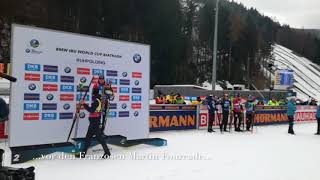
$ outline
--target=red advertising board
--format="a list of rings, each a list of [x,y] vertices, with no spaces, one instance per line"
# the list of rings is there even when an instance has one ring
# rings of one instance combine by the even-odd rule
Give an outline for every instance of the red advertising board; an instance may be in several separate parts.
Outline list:
[[[40,81],[40,74],[36,74],[26,73],[25,76],[25,80],[30,81]]]
[[[141,109],[142,106],[141,103],[132,103],[131,106],[132,109]]]
[[[60,101],[74,101],[74,95],[72,94],[60,94]]]
[[[142,78],[142,73],[138,72],[132,72],[132,77],[135,78]]]
[[[199,116],[199,129],[205,128],[205,130],[208,126],[208,113],[200,113]]]
[[[24,113],[23,119],[26,120],[39,120],[39,113]]]
[[[130,100],[130,96],[128,95],[120,95],[119,98],[120,101],[129,101]]]
[[[43,91],[58,91],[58,85],[54,84],[43,84]]]
[[[207,129],[208,127],[208,121],[209,119],[207,106],[201,105],[200,106],[199,118],[198,125],[198,129]]]
[[[90,68],[77,68],[77,74],[86,75],[90,75]]]

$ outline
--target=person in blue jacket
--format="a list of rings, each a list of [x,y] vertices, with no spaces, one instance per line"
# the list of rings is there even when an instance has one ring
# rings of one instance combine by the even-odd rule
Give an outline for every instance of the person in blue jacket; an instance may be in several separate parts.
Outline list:
[[[287,112],[289,123],[289,127],[288,132],[289,134],[293,134],[293,135],[295,134],[293,129],[294,121],[294,117],[296,109],[295,100],[295,98],[294,98],[290,99],[290,100],[287,105],[288,109]]]
[[[206,98],[207,102],[208,105],[207,105],[209,113],[209,117],[208,132],[210,133],[215,132],[212,127],[213,125],[214,120],[215,122],[215,110],[216,112],[215,102],[212,95],[210,95]]]
[[[318,104],[316,113],[317,125],[317,133],[314,135],[320,135],[320,104]]]
[[[231,106],[231,101],[229,99],[229,95],[227,94],[225,94],[223,99],[222,102],[222,111],[223,115],[222,124],[220,124],[220,129],[221,133],[223,129],[224,132],[230,132],[227,129],[227,127],[229,115],[231,108],[232,104]]]
[[[249,131],[252,126],[254,122],[253,121],[255,106],[255,97],[254,97],[250,95],[249,95],[246,104],[245,102],[246,112],[246,130]]]

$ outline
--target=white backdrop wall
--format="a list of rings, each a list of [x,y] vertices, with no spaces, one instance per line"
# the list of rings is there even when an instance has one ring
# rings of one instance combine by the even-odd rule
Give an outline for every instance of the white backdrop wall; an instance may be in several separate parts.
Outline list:
[[[130,139],[136,139],[147,138],[149,133],[149,105],[148,101],[150,81],[150,46],[82,35],[37,28],[14,24],[12,28],[12,75],[18,79],[17,83],[13,83],[11,90],[9,141],[11,147],[57,143],[65,142],[71,126],[77,102],[80,94],[76,90],[81,78],[86,78],[88,85],[93,75],[104,74],[107,80],[111,81],[116,92],[115,99],[112,103],[105,133],[109,135],[122,135]],[[80,114],[85,116],[79,122],[77,137],[84,137],[88,126],[88,113],[83,109]],[[91,98],[87,97],[87,103],[91,103]]]

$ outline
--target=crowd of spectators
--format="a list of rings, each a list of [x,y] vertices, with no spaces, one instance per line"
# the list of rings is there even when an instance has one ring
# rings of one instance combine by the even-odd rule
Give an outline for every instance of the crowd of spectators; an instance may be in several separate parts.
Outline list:
[[[160,92],[158,97],[155,100],[157,105],[158,104],[187,104],[184,99],[184,97],[182,97],[178,92],[177,94],[173,93],[172,93],[168,95],[166,95]]]
[[[167,95],[166,95],[159,91],[158,93],[158,97],[156,97],[155,102],[157,104],[179,104],[198,105],[203,103],[203,101],[207,98],[204,96],[199,96],[195,98],[191,98],[185,99],[185,97],[178,93],[171,93]],[[250,95],[246,97],[244,96],[240,96],[241,102],[245,103],[248,99],[249,97],[253,97],[255,99],[254,101],[256,106],[285,106],[289,103],[287,99],[277,99],[273,96],[270,100],[268,99],[256,98]],[[317,103],[316,99],[310,97],[308,101],[303,101],[299,99],[296,99],[296,105],[317,105]],[[222,99],[222,97],[219,97],[215,96],[215,100]],[[229,99],[232,101],[234,97],[230,95]]]

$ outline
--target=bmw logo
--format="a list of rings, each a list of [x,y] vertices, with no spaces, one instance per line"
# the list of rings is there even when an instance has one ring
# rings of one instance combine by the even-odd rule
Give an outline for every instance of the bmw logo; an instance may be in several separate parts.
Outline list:
[[[140,63],[142,59],[140,55],[139,54],[135,54],[133,57],[134,62],[136,63]]]
[[[30,49],[26,49],[26,51],[25,49],[26,53],[30,53]]]
[[[53,94],[49,94],[45,97],[48,98],[46,99],[50,101],[54,99],[54,95]]]
[[[67,67],[64,69],[65,73],[70,73],[71,72],[71,68],[69,67]]]
[[[40,44],[38,40],[34,39],[33,38],[30,42],[31,47],[35,48],[39,47]]]
[[[85,77],[81,77],[80,82],[84,84],[85,82],[86,84],[87,79]]]
[[[136,118],[139,114],[139,112],[137,111],[136,112],[135,110],[134,115]]]
[[[127,77],[128,73],[127,75],[127,72],[123,72],[122,75],[123,77]]]
[[[137,86],[138,86],[140,82],[138,81],[140,80],[137,80],[133,83]]]
[[[32,83],[32,85],[31,83],[28,87],[30,91],[31,90],[32,91],[36,89],[36,85]]]
[[[83,112],[81,112],[79,116],[81,119],[85,118],[85,113]]]
[[[64,109],[65,110],[69,110],[70,108],[70,104],[66,103],[66,105],[65,103],[63,107]]]
[[[126,109],[127,107],[128,106],[124,103],[123,105],[122,103],[122,109]]]

